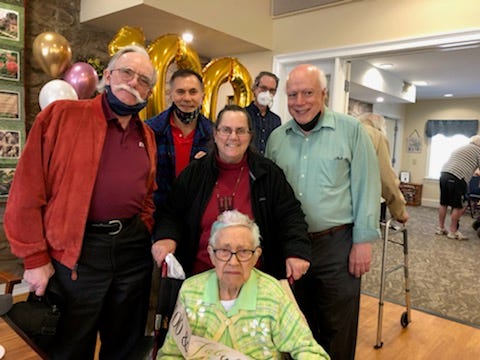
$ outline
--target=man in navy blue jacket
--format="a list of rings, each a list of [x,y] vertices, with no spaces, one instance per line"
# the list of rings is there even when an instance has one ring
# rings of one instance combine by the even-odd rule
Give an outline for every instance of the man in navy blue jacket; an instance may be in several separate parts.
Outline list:
[[[212,122],[200,113],[204,92],[202,77],[192,69],[181,69],[174,72],[170,80],[170,96],[173,103],[169,108],[158,115],[147,120],[146,124],[155,132],[155,138],[157,145],[157,171],[156,180],[158,188],[154,195],[154,201],[157,209],[164,204],[167,195],[175,178],[189,163],[193,158],[198,157],[207,152],[207,147],[212,135]]]

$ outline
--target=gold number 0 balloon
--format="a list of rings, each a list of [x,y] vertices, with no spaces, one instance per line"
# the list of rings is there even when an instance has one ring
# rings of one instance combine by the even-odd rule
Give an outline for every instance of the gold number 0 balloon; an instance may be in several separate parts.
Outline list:
[[[202,73],[203,77],[205,92],[203,103],[203,114],[212,121],[216,121],[216,111],[218,96],[218,91],[221,85],[228,81],[232,85],[234,92],[234,103],[245,108],[252,100],[252,94],[251,90],[252,80],[246,68],[235,58],[226,57],[226,58],[215,59],[209,62],[204,68]]]
[[[189,68],[201,74],[201,66],[199,58],[196,52],[191,49],[179,36],[172,34],[168,34],[160,37],[155,40],[149,45],[147,50],[157,75],[157,82],[152,91],[152,95],[146,107],[146,118],[153,117],[165,109],[165,85],[168,66],[174,61],[179,68]]]
[[[205,91],[203,103],[203,114],[215,121],[218,95],[218,90],[223,83],[229,81],[234,91],[234,103],[246,107],[252,99],[251,85],[252,81],[248,71],[236,58],[227,58],[215,59],[208,63],[202,71],[198,54],[186,44],[177,34],[166,34],[156,39],[148,46],[147,50],[157,75],[157,82],[152,90],[152,94],[145,109],[141,111],[140,117],[144,119],[157,115],[165,109],[165,86],[168,67],[174,61],[179,68],[188,68],[202,74]],[[140,28],[125,26],[120,29],[108,46],[109,54],[113,55],[119,48],[129,45],[143,45],[146,40]]]
[[[145,41],[145,37],[141,28],[137,27],[127,26],[123,26],[117,33],[109,44],[108,47],[109,56],[113,56],[119,49],[123,47],[132,45],[136,45],[144,47]]]

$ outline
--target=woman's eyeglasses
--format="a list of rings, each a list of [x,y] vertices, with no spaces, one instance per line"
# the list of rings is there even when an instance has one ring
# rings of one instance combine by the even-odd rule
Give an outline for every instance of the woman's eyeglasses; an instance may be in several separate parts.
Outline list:
[[[217,259],[221,261],[228,262],[232,257],[234,255],[236,256],[239,262],[245,262],[250,260],[253,256],[256,250],[245,249],[239,250],[235,252],[232,251],[227,249],[213,249],[214,254]]]
[[[233,134],[234,133],[238,136],[244,136],[250,133],[250,132],[251,131],[246,128],[241,128],[233,129],[229,127],[223,126],[220,127],[216,129],[216,131],[223,136],[229,136]]]

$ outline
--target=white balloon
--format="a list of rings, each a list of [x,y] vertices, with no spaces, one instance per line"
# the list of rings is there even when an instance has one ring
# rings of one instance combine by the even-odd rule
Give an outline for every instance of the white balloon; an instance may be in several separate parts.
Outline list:
[[[41,88],[39,95],[39,104],[41,109],[43,109],[56,100],[65,99],[78,100],[78,96],[75,90],[72,85],[67,82],[63,80],[56,79],[48,82]]]

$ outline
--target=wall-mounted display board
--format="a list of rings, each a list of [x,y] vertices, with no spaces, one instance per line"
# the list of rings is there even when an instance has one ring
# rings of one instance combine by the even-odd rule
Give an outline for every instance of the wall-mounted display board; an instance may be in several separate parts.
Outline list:
[[[25,139],[25,130],[24,65],[25,12],[23,0],[0,1],[0,198],[7,196],[13,176]]]

